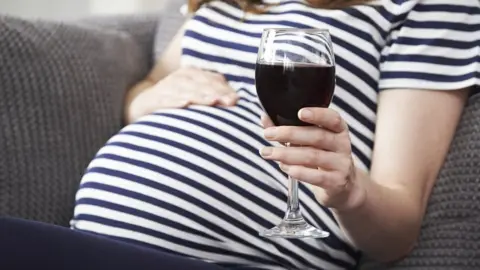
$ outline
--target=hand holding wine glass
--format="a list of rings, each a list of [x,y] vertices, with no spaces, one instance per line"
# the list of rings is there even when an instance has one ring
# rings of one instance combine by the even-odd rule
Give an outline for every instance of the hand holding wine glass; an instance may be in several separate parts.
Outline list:
[[[266,130],[272,132],[272,139],[276,138],[275,129],[285,131],[300,127],[313,130],[317,124],[298,117],[298,110],[307,107],[327,108],[332,100],[335,86],[335,60],[329,32],[321,29],[289,29],[265,29],[263,33],[257,59],[255,82],[259,99],[269,117],[277,128]],[[329,232],[324,231],[309,224],[304,218],[301,212],[298,195],[298,180],[291,175],[291,171],[296,172],[298,167],[290,168],[286,166],[288,160],[280,159],[283,165],[283,169],[289,172],[289,176],[287,207],[284,218],[279,225],[260,233],[266,237],[301,238],[308,237],[323,238],[329,236]],[[307,140],[299,140],[290,134],[284,134],[285,151],[292,153],[297,153],[310,146]],[[268,152],[270,150],[278,160],[278,150],[271,148],[266,148],[262,153],[265,158],[272,157]],[[338,132],[343,132],[346,126],[341,130],[337,127]]]
[[[267,115],[262,119],[262,123],[265,128],[264,136],[269,140],[284,143],[288,142],[302,147],[266,147],[261,150],[261,154],[265,159],[278,161],[282,170],[291,177],[313,185],[317,200],[323,205],[341,211],[350,211],[362,204],[366,195],[361,183],[356,181],[357,170],[352,159],[351,146],[347,124],[336,111],[326,108],[303,108],[298,113],[299,120],[313,125],[308,127],[292,126],[283,126],[275,127]]]

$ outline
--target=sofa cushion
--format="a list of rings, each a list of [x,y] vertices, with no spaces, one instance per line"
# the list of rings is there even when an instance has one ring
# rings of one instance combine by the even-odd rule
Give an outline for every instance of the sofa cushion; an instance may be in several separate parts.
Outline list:
[[[0,214],[42,221],[67,226],[72,214],[75,193],[80,179],[85,168],[98,149],[113,134],[122,127],[122,110],[125,91],[148,72],[151,63],[153,38],[157,22],[150,19],[127,23],[136,25],[125,30],[84,22],[65,23],[41,21],[31,21],[0,15],[0,177]],[[137,36],[130,34],[128,29],[134,29]],[[139,38],[138,29],[144,30]]]

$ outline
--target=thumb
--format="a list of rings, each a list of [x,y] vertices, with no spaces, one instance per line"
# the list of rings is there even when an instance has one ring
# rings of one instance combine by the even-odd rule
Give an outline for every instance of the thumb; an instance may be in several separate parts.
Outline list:
[[[261,123],[264,128],[266,128],[273,127],[274,125],[274,124],[270,118],[266,115],[263,115],[261,119]]]

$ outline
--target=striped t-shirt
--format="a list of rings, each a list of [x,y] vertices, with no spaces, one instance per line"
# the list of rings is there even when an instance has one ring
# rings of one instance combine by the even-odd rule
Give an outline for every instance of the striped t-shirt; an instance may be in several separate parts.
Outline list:
[[[325,28],[329,30],[332,36],[336,61],[337,83],[335,94],[331,107],[339,111],[350,126],[353,153],[358,165],[365,169],[369,167],[375,133],[377,98],[379,91],[395,88],[412,89],[453,90],[479,84],[480,0],[392,0],[374,1],[367,5],[356,6],[340,10],[328,10],[311,8],[304,0],[292,0],[284,1],[272,0],[265,3],[279,3],[269,8],[267,13],[258,15],[245,13],[236,6],[220,1],[215,1],[201,8],[189,24],[183,42],[183,52],[182,63],[219,72],[225,75],[231,86],[242,93],[245,98],[256,99],[254,80],[254,71],[260,37],[263,29],[272,27]]]

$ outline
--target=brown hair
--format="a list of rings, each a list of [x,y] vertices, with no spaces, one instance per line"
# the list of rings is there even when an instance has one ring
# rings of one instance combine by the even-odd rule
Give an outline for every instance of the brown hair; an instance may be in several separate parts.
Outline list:
[[[372,0],[306,0],[311,6],[316,8],[333,9],[339,9],[355,5],[362,4],[366,3]],[[264,12],[266,7],[261,0],[222,0],[224,1],[233,3],[237,3],[241,8],[247,12],[260,13]],[[188,3],[189,11],[194,12],[200,8],[200,6],[208,2],[210,2],[213,0],[189,0]]]

